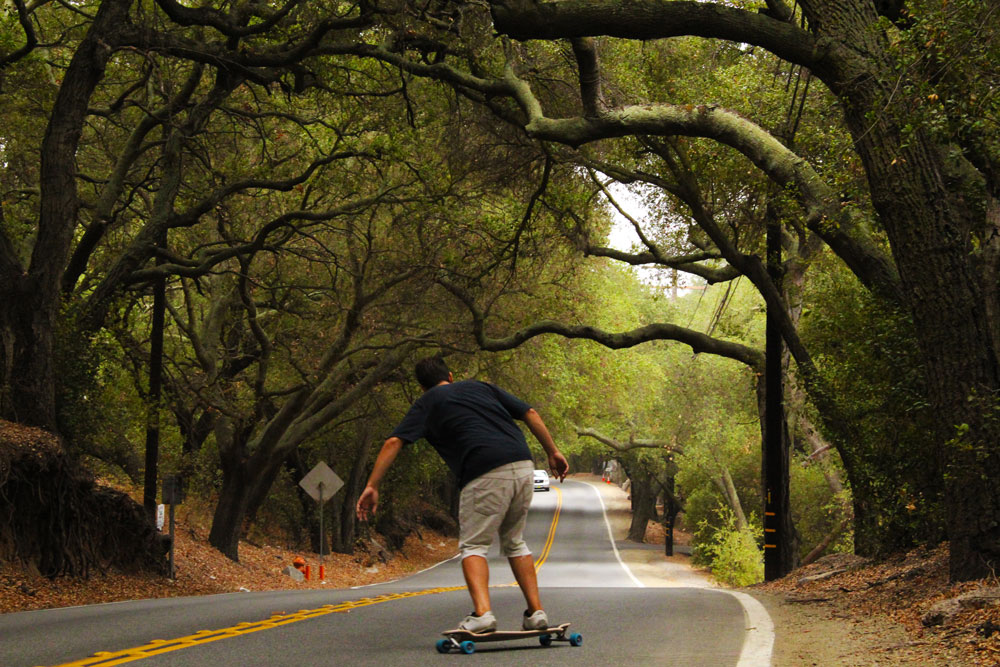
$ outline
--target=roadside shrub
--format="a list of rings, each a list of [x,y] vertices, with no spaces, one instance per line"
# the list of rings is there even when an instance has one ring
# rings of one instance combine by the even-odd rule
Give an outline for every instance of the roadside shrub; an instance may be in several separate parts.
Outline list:
[[[736,528],[734,515],[727,507],[719,511],[724,527],[713,532],[699,544],[700,557],[711,567],[714,578],[722,583],[734,586],[745,586],[761,582],[764,577],[764,568],[763,555],[758,545],[762,537],[762,531],[754,525],[741,530]],[[699,525],[699,532],[709,528],[706,521]]]

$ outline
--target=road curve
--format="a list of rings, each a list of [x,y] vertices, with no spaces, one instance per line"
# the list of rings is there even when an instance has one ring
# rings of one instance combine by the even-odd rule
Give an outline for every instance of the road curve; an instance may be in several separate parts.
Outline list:
[[[474,660],[479,664],[532,665],[580,664],[695,665],[712,666],[766,664],[770,650],[745,646],[749,626],[745,600],[721,590],[701,588],[643,588],[618,559],[595,488],[569,480],[548,493],[535,493],[525,537],[538,562],[542,598],[553,623],[569,622],[585,639],[580,648],[558,643],[544,649],[536,640],[479,644],[475,656],[437,655],[433,646],[441,631],[455,626],[470,607],[457,558],[396,582],[355,589],[245,593],[139,601],[0,615],[0,665],[14,667],[36,665],[108,666],[137,662],[145,666],[178,665],[413,665],[431,661]],[[504,559],[490,552],[493,607],[503,629],[517,626],[524,604]]]

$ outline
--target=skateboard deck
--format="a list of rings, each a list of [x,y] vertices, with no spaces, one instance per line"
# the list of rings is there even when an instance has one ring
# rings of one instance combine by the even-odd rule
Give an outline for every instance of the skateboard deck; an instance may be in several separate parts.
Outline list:
[[[446,638],[437,641],[436,648],[441,653],[446,653],[453,649],[468,654],[474,653],[476,642],[493,642],[538,637],[542,646],[549,646],[554,641],[567,641],[573,646],[581,646],[583,637],[578,633],[566,634],[571,623],[565,623],[560,625],[538,630],[499,630],[490,632],[476,633],[460,629],[449,630],[442,633]]]

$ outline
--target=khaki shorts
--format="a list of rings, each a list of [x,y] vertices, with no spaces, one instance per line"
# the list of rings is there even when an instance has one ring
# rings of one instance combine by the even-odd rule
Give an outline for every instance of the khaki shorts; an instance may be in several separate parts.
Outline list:
[[[461,490],[459,513],[460,532],[459,543],[462,559],[473,555],[486,557],[495,535],[499,534],[501,554],[509,558],[532,554],[523,539],[523,531],[533,494],[533,461],[525,460],[500,466],[472,480]]]

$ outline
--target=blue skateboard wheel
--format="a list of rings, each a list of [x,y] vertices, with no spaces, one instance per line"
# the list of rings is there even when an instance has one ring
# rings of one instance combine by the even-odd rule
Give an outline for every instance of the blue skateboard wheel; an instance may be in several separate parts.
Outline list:
[[[450,640],[446,639],[441,639],[436,642],[436,648],[438,652],[443,654],[449,652],[450,644]]]
[[[539,641],[541,645],[546,647],[551,645],[553,640],[551,636],[552,635],[544,634],[539,636]]]
[[[581,634],[577,633],[574,633],[569,636],[569,641],[572,646],[581,646],[583,642],[583,638]]]
[[[464,654],[473,654],[475,651],[475,643],[469,640],[461,642],[460,647]]]

